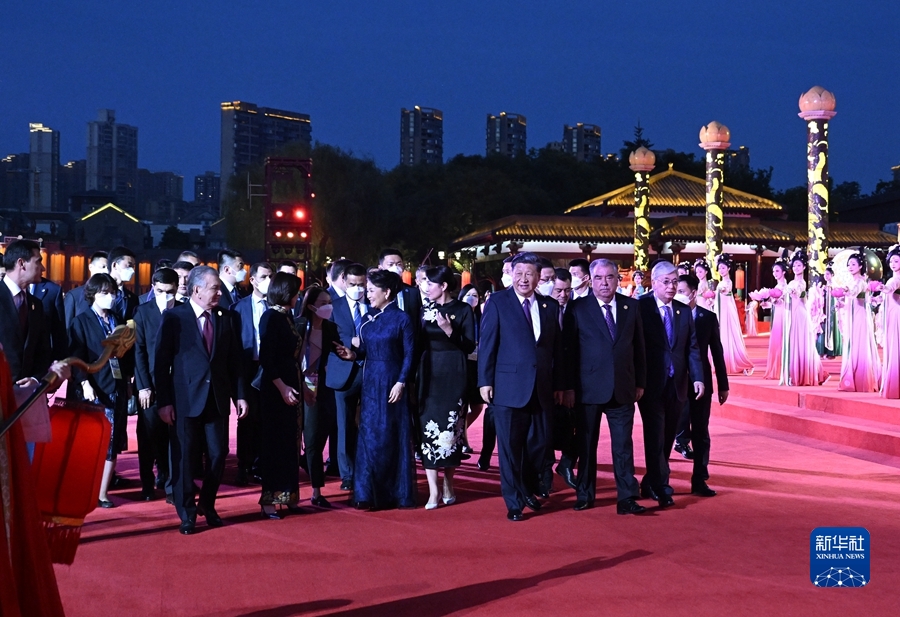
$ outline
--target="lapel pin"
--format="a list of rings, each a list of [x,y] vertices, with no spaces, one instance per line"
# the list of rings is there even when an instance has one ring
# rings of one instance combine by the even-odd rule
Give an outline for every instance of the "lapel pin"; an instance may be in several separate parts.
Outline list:
[[[623,305],[623,309],[626,310],[628,310],[628,305]]]
[[[676,315],[680,315],[680,310],[677,310],[675,311]]]
[[[548,308],[547,307],[546,303],[542,303],[542,307],[544,308]]]
[[[455,315],[451,315],[450,318],[451,320],[455,320]]]

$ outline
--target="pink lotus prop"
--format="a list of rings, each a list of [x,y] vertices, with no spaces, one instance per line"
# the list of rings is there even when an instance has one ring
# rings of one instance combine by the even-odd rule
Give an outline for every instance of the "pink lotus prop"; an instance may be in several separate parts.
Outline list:
[[[715,292],[713,291],[708,291],[710,290],[703,292],[702,297],[706,299],[711,299],[715,297]]]
[[[884,287],[883,283],[879,281],[870,281],[868,284],[868,291],[872,293],[878,293],[882,291]]]
[[[783,295],[782,289],[774,288],[769,291],[769,297],[776,300],[782,297]]]
[[[831,292],[833,297],[838,298],[843,298],[845,295],[845,290],[840,287],[836,287],[831,290]]]

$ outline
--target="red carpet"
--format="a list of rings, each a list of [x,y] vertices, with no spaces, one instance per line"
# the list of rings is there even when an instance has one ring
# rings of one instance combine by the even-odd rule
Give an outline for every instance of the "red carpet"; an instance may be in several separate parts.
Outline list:
[[[713,459],[710,484],[721,492],[712,500],[688,496],[690,464],[679,457],[672,461],[676,508],[640,516],[616,516],[607,436],[602,437],[598,508],[584,512],[573,512],[574,494],[560,482],[543,511],[518,524],[506,521],[495,467],[484,473],[465,463],[457,484],[459,504],[438,509],[365,513],[349,509],[334,480],[325,491],[338,507],[272,521],[258,519],[257,490],[224,486],[218,509],[229,525],[186,537],[179,536],[174,509],[163,502],[137,503],[138,487],[114,493],[115,510],[96,510],[89,518],[74,566],[57,568],[63,602],[70,616],[125,615],[284,617],[295,615],[397,615],[506,614],[613,615],[895,615],[900,581],[900,465],[879,464],[816,447],[817,442],[791,443],[775,432],[716,418],[713,422]],[[809,582],[808,539],[813,527],[865,526],[873,537],[871,585],[853,590],[818,589]],[[126,476],[136,479],[135,454],[125,454],[120,465]],[[635,429],[636,451],[641,453],[640,428]],[[428,492],[421,477],[420,494],[423,504]],[[478,444],[478,422],[471,436]]]

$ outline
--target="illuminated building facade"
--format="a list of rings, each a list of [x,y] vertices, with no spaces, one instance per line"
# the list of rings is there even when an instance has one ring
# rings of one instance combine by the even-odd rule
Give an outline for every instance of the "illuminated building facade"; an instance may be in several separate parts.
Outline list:
[[[132,210],[136,203],[138,164],[138,129],[132,126],[116,123],[114,110],[103,109],[98,112],[98,117],[96,121],[88,123],[86,169],[86,189],[115,193],[117,206]]]
[[[574,126],[564,125],[563,137],[562,144],[565,151],[580,161],[591,161],[601,157],[601,127],[591,124],[578,123]]]
[[[498,116],[487,114],[486,145],[486,155],[500,154],[512,157],[526,152],[527,133],[526,129],[527,121],[524,115],[501,112]]]
[[[439,164],[443,162],[443,112],[437,109],[416,106],[411,110],[401,109],[400,144],[400,164],[413,165],[420,163],[434,163]]]
[[[49,212],[57,209],[58,199],[58,180],[60,132],[38,123],[33,123],[29,125],[30,135],[28,204],[31,211]]]

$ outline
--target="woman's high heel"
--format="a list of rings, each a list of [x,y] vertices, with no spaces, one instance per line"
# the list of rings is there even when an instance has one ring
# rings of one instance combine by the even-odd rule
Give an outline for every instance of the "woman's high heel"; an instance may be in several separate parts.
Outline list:
[[[261,514],[262,518],[273,520],[281,520],[280,515],[273,509],[267,511],[266,506],[261,506]]]

